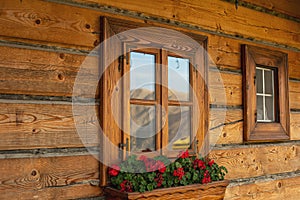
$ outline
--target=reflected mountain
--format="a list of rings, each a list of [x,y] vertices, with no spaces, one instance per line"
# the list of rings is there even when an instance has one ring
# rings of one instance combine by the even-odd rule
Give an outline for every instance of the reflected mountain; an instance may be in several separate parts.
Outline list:
[[[148,149],[155,150],[156,120],[156,115],[155,106],[149,105],[141,105],[131,104],[130,108],[131,118],[130,128],[131,130],[131,151],[142,151]],[[173,149],[182,148],[187,148],[190,143],[190,134],[191,130],[190,117],[190,108],[187,106],[182,107],[176,106],[169,106],[168,110],[169,130],[169,141],[170,145]],[[154,92],[146,89],[137,89],[130,91],[131,99],[150,99],[154,100],[155,96]],[[177,95],[181,92],[176,92],[176,95],[171,91],[168,92],[169,99],[181,99],[181,97],[186,97],[187,93],[182,93],[181,96]],[[162,126],[164,126],[165,122],[162,122]]]

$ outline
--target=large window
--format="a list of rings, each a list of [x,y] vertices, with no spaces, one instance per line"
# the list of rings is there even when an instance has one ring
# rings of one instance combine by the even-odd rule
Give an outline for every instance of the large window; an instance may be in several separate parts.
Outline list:
[[[155,151],[161,149],[166,153],[174,150],[193,149],[192,143],[197,140],[194,128],[198,128],[197,117],[199,110],[197,101],[195,92],[199,92],[200,88],[196,81],[196,72],[193,68],[191,60],[194,58],[187,55],[183,57],[183,53],[177,55],[169,51],[162,49],[155,49],[139,48],[135,47],[134,49],[130,48],[127,53],[129,61],[124,70],[124,84],[130,87],[126,87],[130,92],[124,91],[124,104],[128,104],[129,109],[129,113],[124,113],[124,117],[129,125],[128,133],[124,135],[127,142],[130,141],[130,152],[137,152]]]
[[[289,119],[288,76],[287,55],[281,52],[261,48],[247,45],[242,46],[243,53],[242,56],[243,63],[244,105],[244,138],[248,141],[263,141],[284,140],[289,139]]]
[[[207,37],[192,33],[160,28],[153,28],[155,24],[127,21],[118,19],[101,17],[101,41],[107,41],[101,48],[101,64],[103,72],[100,83],[101,105],[100,116],[101,128],[114,147],[107,146],[106,140],[102,139],[101,149],[103,148],[102,159],[113,162],[122,159],[132,153],[137,154],[144,152],[154,152],[174,158],[180,150],[187,149],[192,153],[206,150],[208,143],[204,142],[208,127],[207,66],[205,51],[207,43]],[[101,176],[105,177],[104,169]]]

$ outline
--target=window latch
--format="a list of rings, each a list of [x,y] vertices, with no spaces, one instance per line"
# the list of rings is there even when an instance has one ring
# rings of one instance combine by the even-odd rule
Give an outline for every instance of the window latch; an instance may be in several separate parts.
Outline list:
[[[129,140],[130,139],[126,138],[126,142],[124,143],[120,143],[119,146],[122,150],[126,149],[126,158],[128,156],[129,148]]]
[[[126,60],[126,64],[128,64],[128,60],[126,56],[124,55],[120,55],[118,61],[118,71],[121,72],[123,66],[124,58]]]
[[[196,157],[198,157],[198,142],[200,141],[196,140],[194,142],[194,150],[196,154]]]

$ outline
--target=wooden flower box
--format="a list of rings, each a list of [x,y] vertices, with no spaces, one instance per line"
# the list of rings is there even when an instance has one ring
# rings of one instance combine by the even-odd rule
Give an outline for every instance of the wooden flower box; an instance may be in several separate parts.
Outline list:
[[[150,200],[170,200],[168,199],[177,200],[222,200],[224,197],[226,188],[229,183],[228,179],[223,181],[218,181],[206,184],[196,184],[184,186],[165,188],[156,189],[152,191],[144,192],[145,193],[134,192],[130,193],[122,192],[116,189],[108,187],[104,189],[106,200],[132,200],[136,199],[143,200],[141,199]]]

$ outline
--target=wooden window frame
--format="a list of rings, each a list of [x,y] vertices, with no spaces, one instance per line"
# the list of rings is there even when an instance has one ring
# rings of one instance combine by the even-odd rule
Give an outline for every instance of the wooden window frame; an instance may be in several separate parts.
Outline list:
[[[124,72],[125,67],[128,63],[128,57],[125,53],[126,45],[133,46],[143,45],[149,48],[157,47],[179,55],[183,53],[195,54],[195,63],[194,68],[197,78],[197,83],[201,92],[197,92],[196,96],[198,100],[199,113],[197,115],[198,128],[196,134],[199,141],[194,148],[204,154],[207,152],[209,144],[207,135],[208,131],[208,110],[209,106],[208,95],[208,63],[206,54],[207,46],[207,36],[196,34],[183,28],[147,21],[135,19],[126,20],[122,19],[107,17],[100,17],[100,42],[103,43],[106,39],[108,42],[101,46],[100,53],[100,71],[102,74],[100,81],[100,125],[103,133],[100,137],[100,157],[107,163],[113,163],[119,160],[120,156],[127,157],[126,153],[106,144],[107,139],[116,146],[118,146],[128,149],[129,144],[124,146],[128,138],[124,137],[128,132],[128,123],[123,124],[124,133],[117,124],[127,120],[123,117],[127,115],[121,112],[128,112],[129,106],[121,92],[129,86],[125,84],[117,86],[119,80]],[[139,38],[126,38],[118,37],[118,42],[110,43],[108,39],[122,32],[137,28],[152,27],[153,26],[172,29],[178,31],[192,38],[193,40],[182,38],[171,32],[165,33],[163,29],[159,30],[154,30],[153,34],[142,39],[146,39],[146,43]],[[101,186],[105,186],[107,181],[107,166],[101,162],[100,167]],[[117,119],[113,115],[111,105],[116,105],[115,112],[120,113]],[[120,55],[119,52],[123,52],[122,59],[112,59],[116,55]],[[115,55],[105,55],[106,51]],[[112,98],[114,92],[117,94],[115,99]],[[168,40],[161,40],[161,38],[168,38]],[[198,47],[199,45],[203,47],[200,50]],[[145,37],[142,33],[139,37]],[[171,44],[170,41],[176,42]],[[197,45],[194,44],[196,40]]]
[[[288,63],[287,65],[288,58],[286,53],[249,45],[242,45],[242,56],[243,78],[243,92],[244,114],[244,140],[248,142],[263,142],[274,141],[289,140],[290,130],[290,123],[289,116],[290,118],[288,79]],[[263,66],[267,68],[274,68],[277,72],[277,82],[275,85],[279,86],[276,93],[275,91],[275,99],[277,107],[275,110],[276,114],[275,115],[276,122],[257,122],[256,119],[257,112],[256,97],[256,87],[255,83],[256,75],[256,66]]]
[[[159,153],[171,158],[175,158],[180,150],[171,150],[165,149],[169,143],[168,117],[166,117],[168,114],[168,107],[171,106],[190,106],[191,129],[191,133],[195,133],[195,126],[193,125],[197,123],[197,116],[198,114],[196,109],[193,102],[196,102],[195,96],[191,94],[194,90],[200,92],[201,90],[199,83],[197,81],[195,70],[191,63],[189,63],[189,82],[191,86],[192,91],[189,91],[189,100],[168,100],[168,88],[164,87],[168,84],[168,73],[165,67],[159,69],[160,65],[169,67],[168,62],[168,56],[176,57],[181,58],[186,58],[190,60],[190,61],[194,59],[192,55],[188,54],[182,55],[184,54],[179,55],[175,54],[164,49],[144,49],[143,46],[137,46],[133,47],[129,46],[124,48],[128,48],[128,52],[137,52],[148,53],[156,56],[155,77],[159,79],[156,80],[155,93],[155,99],[151,100],[137,99],[130,99],[130,90],[123,91],[123,101],[125,113],[123,113],[123,122],[125,122],[129,133],[130,131],[130,120],[129,115],[130,105],[148,105],[157,106],[159,103],[162,107],[157,107],[156,112],[157,116],[156,123],[156,130],[160,130],[156,135],[155,151],[165,150]],[[190,137],[190,146],[189,150],[191,154],[195,154],[196,151],[195,146],[196,143]],[[130,147],[130,136],[125,130],[122,134],[123,138],[123,142],[127,142]],[[131,72],[130,71],[130,62],[126,62],[126,65],[124,65],[124,70],[123,75]],[[130,74],[124,79],[125,88],[129,88],[129,80]],[[129,152],[132,154],[137,154],[135,155],[143,154],[143,152]],[[130,53],[127,53],[126,58],[130,61]],[[165,119],[163,128],[161,122],[164,117]],[[148,156],[151,156],[151,153],[147,152]],[[161,108],[165,110],[163,114]],[[155,156],[156,152],[152,155]]]

